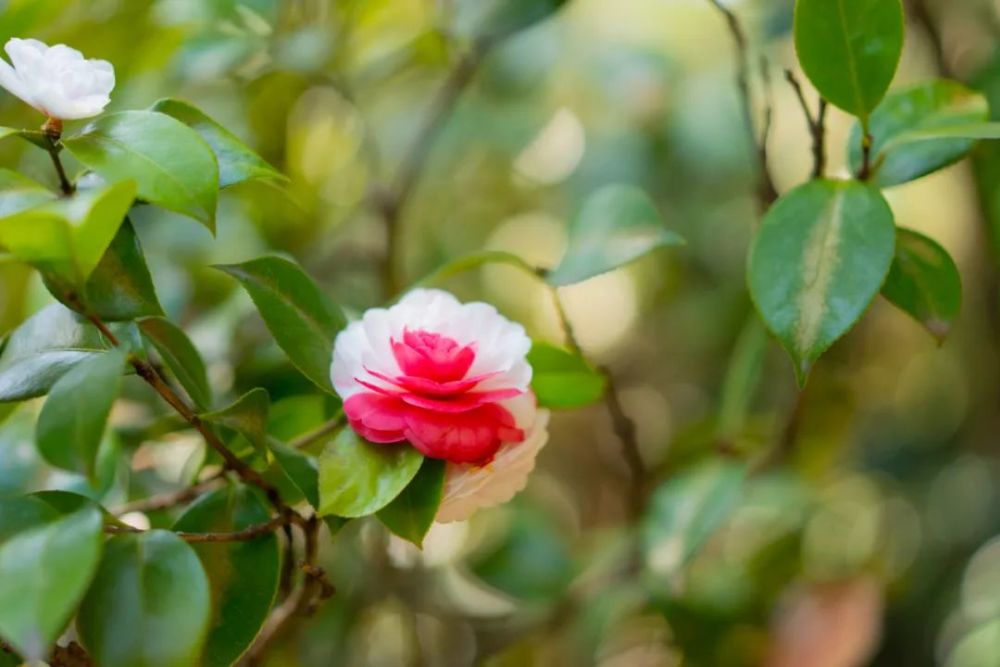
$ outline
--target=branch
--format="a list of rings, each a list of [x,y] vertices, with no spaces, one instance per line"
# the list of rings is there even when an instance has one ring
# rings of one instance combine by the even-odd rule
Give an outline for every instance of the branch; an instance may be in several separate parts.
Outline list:
[[[825,136],[825,125],[828,103],[824,98],[820,97],[818,110],[815,116],[811,112],[802,87],[792,70],[786,69],[785,74],[786,79],[794,91],[804,114],[812,140],[813,165],[812,178],[822,178],[826,163]]]
[[[141,512],[145,513],[165,510],[192,501],[204,492],[212,488],[225,475],[225,470],[221,470],[207,479],[175,491],[157,495],[127,503],[115,509],[112,513],[119,516],[132,512]]]
[[[266,522],[253,525],[241,530],[217,532],[200,533],[180,531],[172,531],[175,535],[188,542],[194,543],[217,542],[249,541],[270,533],[281,527],[293,522],[292,514],[283,514],[273,518]],[[134,527],[114,524],[107,524],[104,531],[110,534],[142,533],[147,531]]]
[[[332,418],[316,429],[290,441],[288,444],[291,448],[299,449],[304,448],[322,439],[326,436],[337,431],[346,424],[346,416],[341,408]]]
[[[62,122],[56,119],[49,118],[42,127],[42,132],[46,142],[46,149],[51,159],[59,180],[62,193],[66,196],[73,194],[75,188],[68,178],[63,165],[59,156],[62,149],[60,142],[62,131]]]
[[[736,68],[736,81],[742,110],[745,122],[755,149],[758,163],[758,179],[757,196],[762,210],[765,210],[779,197],[768,165],[767,142],[771,111],[769,103],[765,111],[765,127],[759,138],[755,127],[753,109],[753,100],[749,80],[749,44],[741,24],[736,14],[719,0],[708,0],[716,10],[720,12],[725,19],[735,46]]]

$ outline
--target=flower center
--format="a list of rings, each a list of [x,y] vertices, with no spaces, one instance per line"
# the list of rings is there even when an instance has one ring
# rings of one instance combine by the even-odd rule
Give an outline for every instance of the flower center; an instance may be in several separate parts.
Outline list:
[[[412,331],[405,328],[402,340],[391,339],[393,353],[404,375],[440,383],[451,382],[463,379],[477,356],[473,345],[462,346],[447,336],[422,330]]]

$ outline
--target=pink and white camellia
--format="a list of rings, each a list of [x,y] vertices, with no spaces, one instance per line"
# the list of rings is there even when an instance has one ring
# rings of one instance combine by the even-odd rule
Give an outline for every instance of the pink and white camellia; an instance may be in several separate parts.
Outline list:
[[[333,385],[344,402],[344,410],[351,427],[368,441],[388,445],[407,442],[428,457],[447,460],[445,495],[437,518],[443,522],[463,519],[479,508],[506,501],[525,485],[537,453],[546,440],[547,412],[538,410],[529,387],[532,371],[526,359],[531,343],[523,328],[500,315],[493,306],[478,302],[462,304],[452,295],[441,290],[415,289],[390,308],[371,309],[337,336],[331,372]]]

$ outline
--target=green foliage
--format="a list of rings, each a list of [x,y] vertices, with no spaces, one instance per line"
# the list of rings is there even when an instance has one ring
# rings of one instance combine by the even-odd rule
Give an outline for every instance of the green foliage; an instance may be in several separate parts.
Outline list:
[[[573,408],[583,406],[599,400],[604,393],[606,380],[602,374],[595,369],[583,358],[559,347],[536,342],[529,353],[528,361],[533,370],[531,386],[540,406],[556,408]]]
[[[278,257],[265,257],[240,264],[216,267],[236,278],[250,295],[270,332],[295,366],[321,389],[333,393],[330,377],[333,343],[335,336],[347,322],[338,307],[330,301],[309,276],[294,262]]]
[[[315,460],[309,456],[272,438],[269,442],[269,447],[275,459],[285,474],[299,490],[310,504],[315,508],[319,508],[320,504],[319,481],[319,469]]]
[[[0,169],[0,217],[5,219],[19,212],[56,199],[56,195],[39,183],[16,172],[6,169]]]
[[[204,652],[203,664],[207,667],[225,667],[232,664],[247,650],[262,627],[277,593],[280,576],[281,556],[277,537],[272,533],[249,541],[195,544],[194,549],[201,560],[211,587],[213,618]],[[174,525],[172,529],[194,533],[228,532],[241,530],[268,521],[270,515],[267,507],[250,488],[238,485],[225,487],[203,497],[189,508]]]
[[[885,297],[919,322],[940,342],[947,336],[959,313],[962,292],[961,279],[957,267],[947,251],[930,238],[911,230],[897,229],[896,250],[890,271],[882,288],[882,293]]]
[[[414,478],[393,501],[377,512],[378,519],[396,535],[421,547],[425,536],[433,523],[442,499],[446,466],[444,461],[435,459],[425,458]]]
[[[664,227],[662,218],[654,203],[645,192],[632,186],[610,184],[588,196],[570,224],[567,250],[560,264],[548,274],[547,279],[552,285],[561,286],[576,283],[615,269],[639,258],[660,247],[679,245],[683,242],[678,235]]]
[[[154,530],[145,533],[117,536],[108,541],[96,575],[82,603],[77,620],[77,629],[81,639],[95,662],[103,667],[187,667],[198,663],[211,621],[211,599],[209,583],[199,558],[191,547],[170,531]]]
[[[231,429],[246,437],[258,452],[262,453],[266,451],[267,445],[267,437],[266,430],[270,400],[266,390],[257,388],[241,396],[233,403],[219,410],[200,415],[204,421],[221,425]]]
[[[126,353],[120,349],[115,349],[94,356],[73,367],[54,384],[38,419],[37,426],[37,449],[51,465],[67,470],[82,473],[93,479],[96,475],[97,457],[107,419],[113,404],[117,398],[126,361]]]
[[[857,321],[879,291],[891,265],[894,249],[894,221],[891,209],[877,190],[855,181],[815,180],[794,189],[780,199],[766,215],[751,248],[748,266],[748,281],[752,297],[766,325],[791,355],[800,384],[804,384],[813,362]]]
[[[795,46],[802,68],[823,97],[836,106],[864,120],[884,96],[893,78],[902,51],[904,27],[901,0],[797,0],[795,11]]]
[[[976,138],[1000,138],[1000,124],[986,122],[990,112],[984,96],[952,81],[938,80],[923,83],[892,93],[876,108],[869,121],[871,133],[874,139],[872,146],[873,164],[872,182],[883,187],[904,183],[926,175],[960,160],[973,148]],[[849,160],[853,170],[858,171],[862,165],[861,125],[854,125],[849,145]]]
[[[89,125],[78,135],[64,139],[63,144],[74,157],[108,181],[134,180],[137,185],[138,198],[196,219],[214,232],[216,203],[219,180],[219,169],[212,149],[199,134],[181,122],[164,114],[146,111],[127,111],[103,116]]]
[[[347,518],[367,516],[385,507],[396,498],[418,473],[424,458],[416,449],[406,444],[375,444],[367,442],[348,429],[343,431],[327,445],[319,458],[319,514],[324,515],[334,515]]]
[[[97,510],[88,507],[62,517],[26,500],[14,502],[20,506],[13,521],[6,516],[2,520],[7,536],[0,545],[0,621],[0,635],[30,660],[39,660],[46,656],[52,643],[62,633],[94,574],[102,546],[102,518]],[[10,501],[5,501],[0,507],[5,510],[11,507]],[[24,529],[18,531],[12,521],[19,522]]]
[[[204,362],[197,350],[183,331],[165,318],[152,317],[140,320],[138,324],[143,337],[153,345],[159,355],[198,408],[205,409],[212,405],[212,395]]]

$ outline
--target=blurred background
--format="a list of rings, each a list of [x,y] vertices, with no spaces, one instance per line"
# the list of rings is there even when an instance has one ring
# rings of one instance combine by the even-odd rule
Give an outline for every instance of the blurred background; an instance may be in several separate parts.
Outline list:
[[[589,357],[612,369],[653,479],[651,501],[637,528],[627,514],[628,473],[604,405],[554,415],[550,439],[528,489],[509,505],[432,531],[423,552],[392,538],[374,521],[355,521],[324,546],[323,559],[339,592],[270,652],[268,665],[520,665],[852,667],[1000,666],[1000,240],[1000,150],[982,145],[973,160],[887,192],[899,223],[937,239],[958,260],[964,283],[963,315],[943,346],[885,301],[877,301],[860,324],[818,363],[795,416],[792,365],[758,325],[745,288],[745,254],[759,215],[754,189],[755,156],[736,93],[732,42],[721,14],[706,0],[571,0],[558,14],[515,35],[489,54],[421,165],[415,189],[401,212],[397,271],[405,285],[464,253],[507,249],[542,267],[558,263],[570,217],[585,195],[605,183],[634,183],[646,189],[687,244],[562,291],[569,316]],[[375,201],[419,134],[441,83],[472,43],[483,0],[0,0],[0,42],[15,36],[62,42],[115,64],[119,81],[110,110],[145,108],[161,97],[183,98],[205,109],[291,178],[287,191],[255,182],[223,193],[215,239],[196,221],[141,207],[134,216],[164,307],[195,339],[220,396],[264,385],[276,403],[274,433],[294,436],[322,418],[324,405],[274,345],[245,294],[210,264],[242,261],[271,251],[294,256],[349,313],[382,303],[379,272],[387,239]],[[120,433],[106,448],[130,453],[123,464],[110,460],[102,489],[43,467],[32,447],[33,403],[20,407],[0,425],[0,494],[59,487],[87,490],[108,505],[186,481],[202,455],[196,438],[163,425],[155,400],[135,383],[113,417]],[[909,4],[906,46],[895,86],[946,74],[985,90],[1000,116],[1000,4],[992,0],[918,0]],[[805,180],[812,164],[805,119],[781,70],[795,67],[791,0],[731,0],[757,56],[766,56],[770,80],[752,72],[758,122],[771,105],[770,162],[780,191]],[[540,340],[562,342],[548,292],[510,267],[490,266],[454,277],[444,285],[463,298],[491,301]],[[0,336],[49,301],[41,282],[21,265],[1,263]],[[46,155],[19,142],[0,143],[0,164],[53,183]],[[849,118],[831,109],[828,135],[830,173],[843,175]],[[1,94],[0,126],[36,127],[41,117],[9,95]],[[747,476],[742,467],[790,432],[792,444],[765,473]]]

